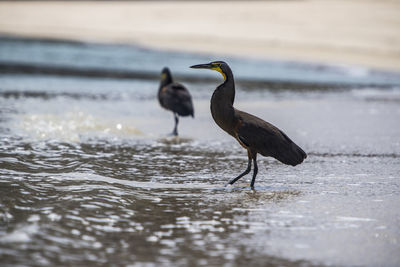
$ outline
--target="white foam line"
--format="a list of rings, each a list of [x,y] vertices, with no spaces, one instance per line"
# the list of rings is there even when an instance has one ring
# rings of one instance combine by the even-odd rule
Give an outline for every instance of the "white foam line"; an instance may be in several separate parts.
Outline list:
[[[87,180],[91,181],[104,182],[112,184],[119,184],[132,187],[138,188],[161,189],[213,189],[217,186],[209,184],[190,183],[184,184],[170,184],[155,182],[142,182],[130,180],[124,180],[107,177],[95,174],[79,173],[71,173],[67,174],[62,174],[55,176],[53,175],[49,177],[59,180],[67,180],[65,179],[74,180]]]
[[[341,216],[337,216],[337,220],[340,221],[347,221],[351,222],[360,221],[368,222],[372,221],[376,221],[375,219],[367,218],[350,217]]]

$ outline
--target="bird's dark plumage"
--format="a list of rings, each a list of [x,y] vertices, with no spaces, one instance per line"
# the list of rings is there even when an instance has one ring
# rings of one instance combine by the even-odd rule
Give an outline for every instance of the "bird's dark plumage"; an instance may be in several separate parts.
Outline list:
[[[175,120],[175,126],[172,135],[178,135],[177,128],[179,121],[178,116],[190,116],[194,117],[194,110],[191,96],[189,92],[183,85],[179,83],[173,82],[172,76],[168,68],[164,68],[162,71],[162,76],[158,92],[158,98],[160,105],[164,108],[173,112]]]
[[[237,133],[240,139],[251,149],[264,156],[270,156],[275,158],[285,164],[295,166],[301,163],[306,156],[305,152],[298,146],[283,132],[271,124],[257,117],[242,111],[236,110],[236,115],[239,121],[239,125]]]
[[[251,171],[251,163],[253,160],[254,168],[253,177],[251,183],[253,189],[258,170],[257,163],[257,153],[266,156],[270,156],[285,164],[294,166],[300,164],[307,156],[305,152],[297,145],[283,132],[273,125],[251,114],[235,109],[233,106],[235,95],[235,87],[233,75],[229,66],[224,61],[217,61],[207,64],[194,65],[192,68],[201,68],[215,70],[221,73],[224,78],[224,82],[216,88],[211,99],[211,111],[214,121],[225,131],[236,139],[248,152],[248,167],[244,172],[228,183],[232,184]]]

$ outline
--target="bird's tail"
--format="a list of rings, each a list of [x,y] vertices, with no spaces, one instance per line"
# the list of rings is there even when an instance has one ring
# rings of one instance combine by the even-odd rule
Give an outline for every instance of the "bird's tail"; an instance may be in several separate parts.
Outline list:
[[[284,162],[287,164],[294,166],[295,166],[303,162],[307,157],[307,155],[304,150],[299,147],[298,145],[293,142],[291,145],[292,150],[288,153],[287,162],[288,163]]]
[[[287,142],[287,146],[282,147],[283,151],[280,152],[278,157],[276,157],[278,160],[285,164],[295,166],[303,162],[306,157],[307,159],[307,155],[303,149],[302,149],[289,138],[285,133],[281,132],[284,137],[286,138]]]

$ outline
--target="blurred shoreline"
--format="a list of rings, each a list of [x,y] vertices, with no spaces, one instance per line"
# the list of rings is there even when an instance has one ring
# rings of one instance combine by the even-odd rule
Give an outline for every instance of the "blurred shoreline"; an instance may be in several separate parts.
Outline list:
[[[169,66],[174,71],[174,77],[183,82],[198,83],[215,83],[221,79],[210,72],[195,73],[188,67],[198,62],[206,62],[213,60],[213,56],[186,52],[176,52],[145,48],[130,44],[122,45],[43,38],[18,37],[0,34],[0,72],[4,75],[63,76],[100,79],[159,80],[160,66]],[[257,88],[268,88],[272,90],[317,90],[372,87],[379,88],[400,88],[400,72],[394,72],[382,71],[360,67],[310,63],[279,60],[249,59],[238,57],[223,57],[222,59],[229,62],[235,73],[235,80],[239,87],[248,89]]]
[[[101,42],[117,44],[132,44],[150,48],[211,54],[219,58],[225,56],[239,56],[245,58],[291,60],[320,63],[352,65],[400,72],[400,2],[387,0],[381,1],[346,1],[342,0],[318,1],[247,1],[187,2],[179,1],[121,2],[0,2],[0,34],[38,38],[46,38],[92,42]]]

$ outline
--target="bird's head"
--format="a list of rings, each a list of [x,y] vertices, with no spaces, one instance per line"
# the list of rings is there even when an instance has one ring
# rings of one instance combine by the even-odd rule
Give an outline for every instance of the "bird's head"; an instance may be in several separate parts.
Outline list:
[[[168,67],[164,67],[161,72],[161,79],[162,83],[168,84],[172,82],[172,76],[170,71]]]
[[[205,64],[200,64],[191,66],[190,68],[203,69],[207,69],[214,70],[220,72],[223,76],[226,81],[227,75],[230,71],[228,64],[223,61],[215,61]]]

